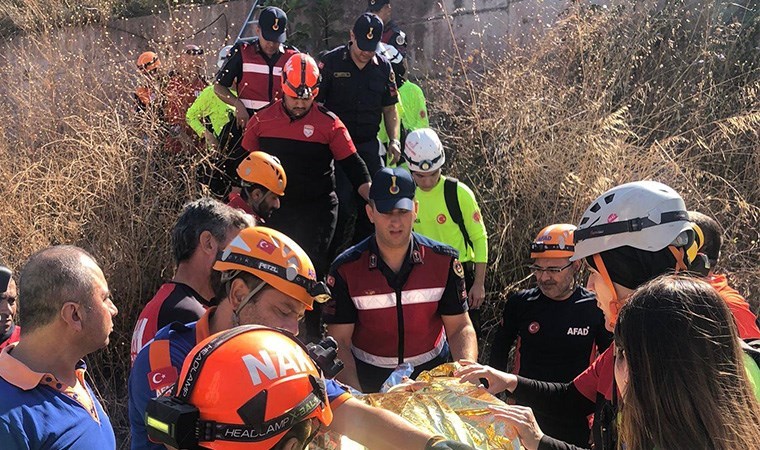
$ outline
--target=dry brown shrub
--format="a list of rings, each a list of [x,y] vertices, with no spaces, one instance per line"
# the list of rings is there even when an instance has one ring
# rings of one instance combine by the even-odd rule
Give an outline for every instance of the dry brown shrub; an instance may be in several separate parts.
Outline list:
[[[687,206],[718,218],[727,237],[722,264],[757,309],[760,282],[758,231],[760,204],[758,173],[760,114],[760,58],[756,57],[760,33],[760,15],[757,10],[709,3],[690,5],[671,3],[664,9],[649,9],[626,2],[613,10],[575,5],[530,49],[511,47],[504,58],[488,59],[484,49],[456,57],[447,78],[427,82],[436,121],[451,155],[448,171],[469,183],[479,195],[489,230],[492,263],[489,270],[491,304],[485,312],[489,332],[501,315],[502,302],[510,290],[528,287],[527,244],[544,225],[561,222],[577,223],[585,207],[600,193],[619,183],[652,178],[673,186],[684,196]]]
[[[676,8],[649,16],[631,5],[611,11],[574,7],[530,49],[512,48],[504,59],[486,59],[484,51],[461,57],[450,77],[423,83],[430,97],[431,111],[449,149],[449,171],[476,189],[489,227],[492,259],[489,281],[490,305],[486,312],[491,329],[500,310],[500,302],[509,290],[526,286],[526,244],[542,226],[555,222],[576,222],[586,205],[598,194],[617,183],[646,178],[662,180],[681,191],[690,207],[718,217],[728,236],[723,264],[754,303],[758,297],[758,239],[760,151],[758,144],[760,88],[756,45],[760,35],[757,11],[734,17],[714,7],[686,14]],[[89,357],[91,373],[110,413],[121,447],[127,446],[126,387],[131,331],[138,312],[163,280],[172,276],[168,234],[182,202],[200,195],[193,181],[194,168],[205,155],[194,155],[191,162],[169,156],[160,150],[160,129],[154,117],[140,117],[132,112],[131,91],[140,81],[132,68],[133,54],[122,54],[120,46],[107,41],[83,47],[68,45],[66,33],[47,31],[8,43],[0,57],[0,109],[6,115],[0,125],[0,196],[5,202],[0,221],[5,237],[0,244],[0,257],[16,269],[33,252],[53,243],[74,243],[92,252],[103,266],[120,311],[109,348]]]
[[[62,53],[48,50],[58,48],[61,38],[43,34],[6,48],[5,63],[0,66],[1,91],[0,106],[6,116],[0,127],[0,176],[5,181],[0,186],[0,198],[4,198],[4,208],[0,209],[0,223],[5,237],[0,245],[0,257],[12,267],[18,268],[31,253],[52,244],[73,243],[91,252],[102,265],[119,310],[110,347],[88,358],[89,372],[102,396],[123,446],[128,432],[126,378],[128,373],[131,334],[135,320],[145,302],[153,295],[161,281],[173,275],[168,235],[182,203],[199,195],[192,179],[196,162],[189,163],[162,151],[159,125],[154,117],[135,114],[130,92],[140,81],[130,65],[109,57],[108,51],[94,55],[80,49]],[[21,60],[9,55],[24,54],[30,58]]]

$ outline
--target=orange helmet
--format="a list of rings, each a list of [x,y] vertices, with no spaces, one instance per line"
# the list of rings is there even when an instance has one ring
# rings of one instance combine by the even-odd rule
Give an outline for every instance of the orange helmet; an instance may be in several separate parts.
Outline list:
[[[574,232],[577,227],[570,224],[555,224],[546,227],[539,232],[535,240],[531,244],[531,249],[530,258],[534,259],[539,258],[568,258],[573,256],[574,252]]]
[[[153,71],[160,67],[161,63],[156,53],[151,51],[147,51],[140,54],[136,62],[137,67],[141,72],[146,73]]]
[[[297,53],[290,57],[283,68],[282,75],[282,88],[285,95],[296,98],[303,99],[309,99],[317,96],[321,77],[318,66],[314,59],[310,55],[303,53]]]
[[[258,151],[253,151],[240,164],[237,169],[237,173],[244,182],[263,186],[278,196],[283,196],[287,181],[287,177],[279,159],[264,152]]]
[[[329,291],[324,283],[317,281],[314,266],[306,252],[294,241],[279,231],[264,227],[249,227],[244,229],[233,239],[214,264],[213,268],[218,271],[243,271],[254,275],[281,292],[305,304],[308,310],[313,310],[313,301],[324,302],[329,299]]]
[[[321,425],[330,425],[333,417],[321,371],[304,346],[288,332],[256,325],[235,327],[206,338],[192,349],[185,360],[174,395],[153,400],[147,409],[146,420],[149,435],[153,440],[171,445],[176,448],[189,448],[267,450],[273,448],[291,428],[302,422],[313,421],[311,436],[315,435]]]

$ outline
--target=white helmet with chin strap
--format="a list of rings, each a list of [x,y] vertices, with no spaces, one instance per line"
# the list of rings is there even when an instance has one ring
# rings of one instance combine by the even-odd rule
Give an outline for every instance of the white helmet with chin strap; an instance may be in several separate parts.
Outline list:
[[[612,188],[597,198],[584,213],[575,233],[575,252],[570,261],[577,260],[612,249],[627,246],[654,253],[669,246],[682,247],[688,246],[694,240],[688,232],[692,229],[684,202],[680,195],[667,185],[653,181],[640,181],[625,184]]]
[[[412,131],[407,135],[403,152],[403,155],[408,164],[410,170],[414,172],[430,172],[441,168],[445,162],[445,156],[442,144],[435,131],[430,128],[423,128]]]
[[[376,54],[380,55],[384,57],[392,64],[398,64],[402,62],[403,56],[396,47],[380,42],[376,50]]]
[[[218,56],[217,62],[217,66],[220,70],[223,67],[230,55],[230,52],[233,47],[232,45],[227,45],[220,49]]]

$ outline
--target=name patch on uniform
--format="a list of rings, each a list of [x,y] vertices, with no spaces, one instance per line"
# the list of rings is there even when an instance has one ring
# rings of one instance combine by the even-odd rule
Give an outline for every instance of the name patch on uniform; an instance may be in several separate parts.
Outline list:
[[[351,73],[349,72],[334,72],[333,75],[334,78],[349,78],[351,77]]]

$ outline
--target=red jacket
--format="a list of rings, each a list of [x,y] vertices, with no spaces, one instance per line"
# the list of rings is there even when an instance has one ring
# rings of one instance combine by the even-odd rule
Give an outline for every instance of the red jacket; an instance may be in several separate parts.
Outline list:
[[[717,275],[713,275],[708,278],[708,282],[712,285],[727,304],[735,320],[739,333],[740,339],[760,339],[760,330],[757,324],[757,316],[751,311],[747,302],[739,292],[729,286],[725,273]]]

